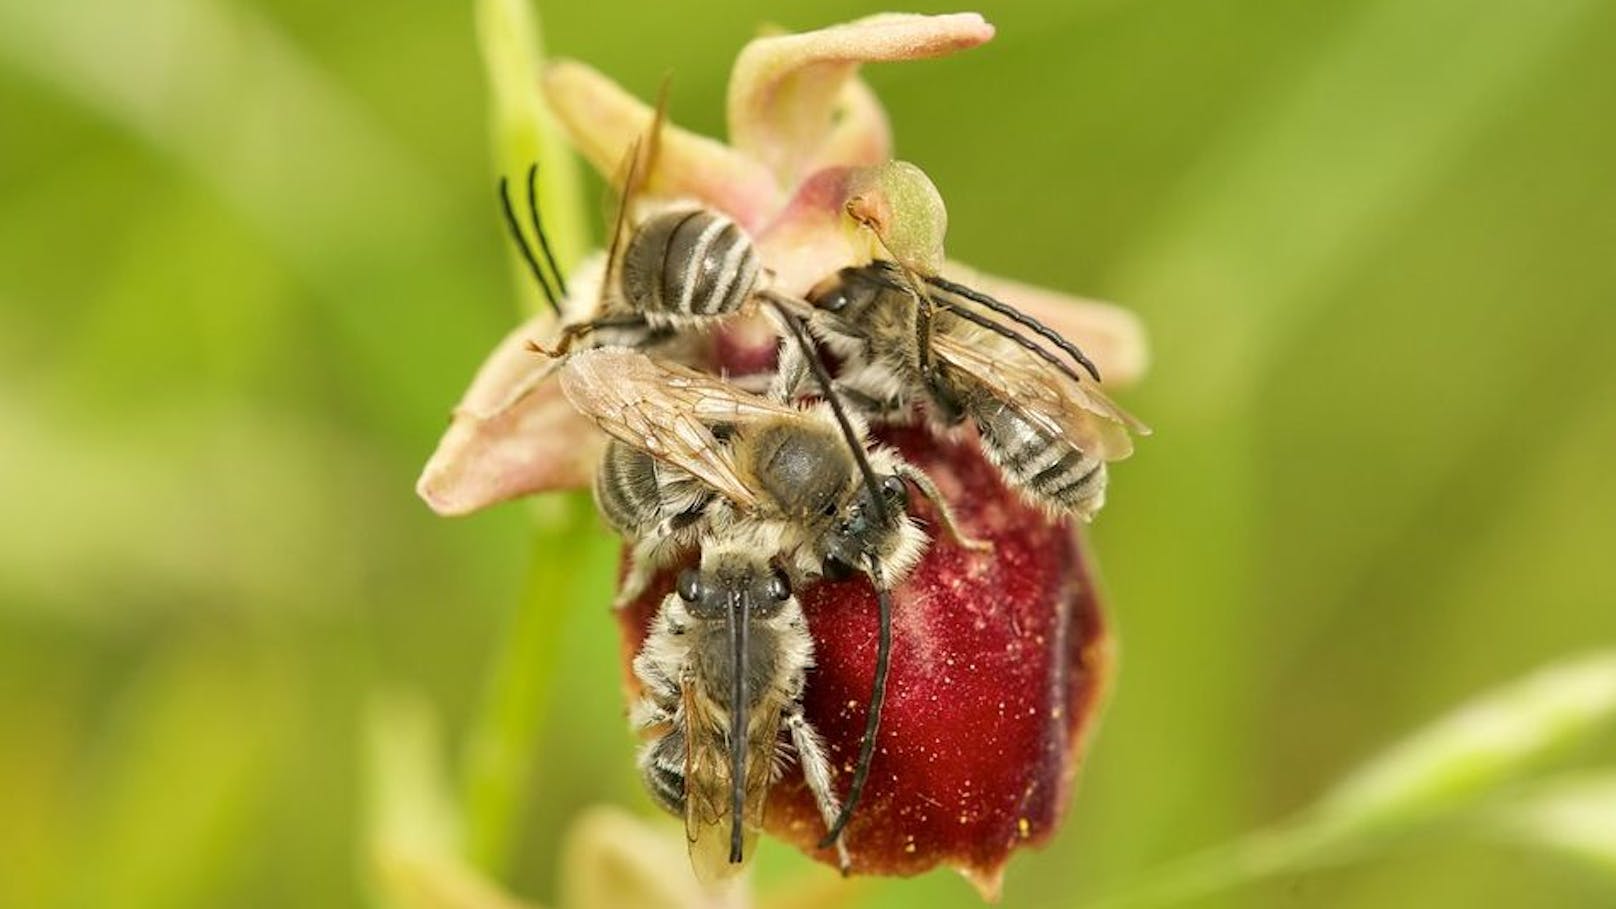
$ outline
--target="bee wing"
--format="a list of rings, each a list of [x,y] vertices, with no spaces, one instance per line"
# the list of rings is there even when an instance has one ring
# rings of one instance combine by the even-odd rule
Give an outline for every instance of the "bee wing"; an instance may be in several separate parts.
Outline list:
[[[733,876],[743,869],[753,854],[774,765],[774,742],[778,736],[780,711],[772,709],[767,716],[756,715],[747,755],[742,825],[743,839],[742,863],[728,861],[731,839],[729,754],[723,730],[728,722],[711,708],[711,701],[697,693],[695,684],[685,685],[684,715],[686,719],[685,828],[693,868],[699,880],[710,884]]]
[[[660,89],[653,117],[646,133],[630,143],[608,187],[606,202],[605,223],[611,225],[604,277],[596,310],[605,311],[611,288],[619,286],[617,279],[627,235],[630,231],[629,222],[639,196],[649,181],[650,174],[656,165],[660,149],[662,128],[666,118],[668,83],[665,79]]]
[[[659,363],[634,350],[619,348],[596,348],[573,355],[561,370],[561,387],[573,405],[609,435],[662,461],[686,471],[741,507],[757,506],[757,496],[736,462],[731,448],[716,437],[711,426],[720,423],[739,423],[763,417],[805,419],[800,411],[747,393],[714,378],[682,367]]]
[[[1072,442],[1082,450],[1108,461],[1126,458],[1134,451],[1130,433],[1149,434],[1150,429],[1110,400],[1093,384],[1076,382],[1020,348],[1005,344],[991,336],[937,334],[931,339],[935,355],[982,384],[1014,408]]]

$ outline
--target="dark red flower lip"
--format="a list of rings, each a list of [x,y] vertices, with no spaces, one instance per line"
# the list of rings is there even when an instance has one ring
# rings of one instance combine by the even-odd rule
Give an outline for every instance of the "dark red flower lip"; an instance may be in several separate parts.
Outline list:
[[[908,876],[946,865],[960,871],[988,900],[998,897],[1006,862],[1018,847],[1046,843],[1060,824],[1086,740],[1097,718],[1112,664],[1112,647],[1092,566],[1080,535],[1006,489],[971,437],[943,440],[920,428],[886,428],[877,435],[933,477],[968,532],[993,544],[989,552],[968,551],[949,537],[937,538],[894,598],[894,647],[882,727],[866,794],[845,834],[855,873]],[[810,671],[804,709],[825,741],[844,792],[861,742],[874,667],[877,614],[874,590],[862,577],[845,582],[809,584],[798,592],[815,641],[816,667]],[[767,830],[834,867],[836,854],[816,847],[825,829],[794,763],[771,791],[766,818]],[[643,598],[621,612],[625,665],[637,651],[656,608],[671,586],[671,570]],[[913,510],[935,534],[934,515],[922,500]]]

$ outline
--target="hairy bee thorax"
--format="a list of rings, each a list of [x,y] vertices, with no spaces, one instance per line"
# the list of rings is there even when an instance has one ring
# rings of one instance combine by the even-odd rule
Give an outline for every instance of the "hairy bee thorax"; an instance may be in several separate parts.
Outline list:
[[[800,524],[819,522],[836,511],[846,498],[855,473],[847,445],[834,424],[825,419],[770,422],[748,427],[734,439],[738,463],[754,478],[759,492],[775,505],[783,519]]]
[[[861,267],[845,268],[810,292],[809,299],[815,308],[812,324],[842,365],[836,383],[859,408],[882,422],[904,423],[912,421],[917,404],[927,397],[927,390],[916,380],[921,371],[915,333],[917,299],[902,287],[903,276],[889,263],[877,261]]]
[[[812,663],[812,639],[786,576],[742,540],[731,538],[704,551],[699,567],[683,572],[674,592],[665,597],[633,666],[644,692],[632,712],[636,728],[650,737],[639,753],[642,777],[652,798],[667,811],[702,818],[701,830],[726,811],[722,797],[731,783],[731,767],[715,756],[725,753],[735,708],[733,683],[738,671],[745,674],[745,787],[760,794],[779,775],[778,757],[782,732],[794,742],[807,742],[799,705],[807,669]],[[746,610],[751,630],[737,667],[731,632],[736,610]],[[828,779],[822,755],[813,752],[813,775]]]

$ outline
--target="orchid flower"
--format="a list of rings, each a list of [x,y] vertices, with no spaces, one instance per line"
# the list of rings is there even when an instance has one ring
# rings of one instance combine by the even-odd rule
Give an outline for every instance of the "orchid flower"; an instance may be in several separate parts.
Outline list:
[[[855,873],[908,875],[942,865],[956,867],[988,897],[997,895],[1005,863],[1016,847],[1046,841],[1059,821],[1107,677],[1110,647],[1090,562],[1075,532],[1008,491],[970,439],[943,439],[919,428],[887,428],[877,435],[931,475],[970,535],[993,543],[988,552],[970,550],[936,532],[925,557],[895,596],[894,649],[885,713],[868,789],[845,835]],[[990,41],[995,30],[976,13],[946,15],[883,14],[802,34],[770,34],[747,43],[733,66],[727,97],[729,144],[665,124],[643,187],[648,198],[693,200],[727,213],[753,237],[773,290],[799,296],[836,271],[879,255],[919,264],[994,295],[1055,329],[1087,351],[1113,387],[1136,380],[1147,363],[1141,328],[1133,316],[1120,308],[986,275],[945,258],[946,213],[940,194],[920,168],[891,160],[892,138],[885,110],[857,72],[863,63],[933,58]],[[417,491],[437,513],[456,516],[530,493],[587,486],[603,443],[599,434],[567,405],[555,382],[537,381],[546,365],[527,345],[556,335],[556,318],[544,312],[511,331],[479,370],[420,480]],[[826,740],[843,788],[858,754],[874,661],[876,613],[873,590],[861,579],[799,590],[815,641],[818,664],[809,677],[808,716]],[[609,179],[656,118],[654,110],[584,63],[558,62],[540,80],[547,105],[583,157]],[[834,862],[834,852],[816,847],[825,831],[795,768],[773,788],[765,818],[768,829],[821,861]],[[772,363],[776,340],[766,329],[741,321],[716,334],[716,366],[740,373]],[[627,657],[637,650],[668,580],[619,613]],[[598,290],[582,271],[562,309],[569,314],[588,311]],[[926,503],[916,503],[917,514],[936,529]]]
[[[889,168],[892,140],[886,115],[870,88],[856,76],[860,63],[932,58],[979,45],[993,37],[993,27],[974,13],[935,16],[884,14],[808,33],[765,36],[748,43],[734,64],[728,94],[730,146],[668,124],[645,189],[650,197],[694,199],[724,211],[751,233],[779,291],[797,295],[870,251],[870,236],[846,215],[845,205],[854,195],[897,203],[883,216],[917,258],[940,258],[946,218],[935,190],[918,170]],[[525,395],[512,394],[546,365],[527,345],[554,335],[556,319],[542,312],[516,328],[495,348],[452,413],[452,423],[418,481],[417,492],[440,515],[461,515],[520,496],[587,485],[603,441],[550,382]],[[948,275],[1009,302],[1073,340],[1097,362],[1111,385],[1128,385],[1147,365],[1142,330],[1133,315],[1118,307],[997,278],[962,265],[948,265]],[[550,65],[541,79],[543,96],[581,154],[610,180],[632,144],[646,134],[654,118],[653,109],[586,64],[560,60]],[[773,350],[773,338],[742,330],[726,333],[738,356]],[[576,280],[566,304],[576,310],[591,305],[598,284]]]

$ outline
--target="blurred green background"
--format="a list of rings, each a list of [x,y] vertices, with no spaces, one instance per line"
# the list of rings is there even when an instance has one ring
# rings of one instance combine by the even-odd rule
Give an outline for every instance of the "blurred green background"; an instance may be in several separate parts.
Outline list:
[[[342,906],[368,903],[366,717],[381,692],[404,692],[437,713],[456,774],[524,589],[564,574],[575,605],[535,638],[552,686],[533,704],[505,701],[540,727],[530,792],[510,804],[508,883],[521,895],[552,898],[559,831],[579,807],[604,800],[651,813],[637,787],[607,606],[611,549],[599,536],[533,549],[535,507],[512,505],[454,522],[432,517],[411,488],[470,372],[516,317],[508,255],[491,197],[486,93],[469,4],[218,0],[0,2],[0,648],[0,906]],[[1616,4],[1591,0],[1044,1],[978,5],[1000,29],[991,45],[948,60],[866,68],[891,114],[901,154],[928,169],[951,206],[950,252],[994,272],[1128,303],[1151,330],[1154,370],[1122,399],[1158,431],[1114,477],[1112,504],[1093,529],[1123,650],[1120,678],[1064,830],[1050,849],[1013,862],[1008,905],[1075,905],[1148,879],[1161,864],[1284,818],[1378,750],[1479,690],[1616,640],[1616,254]],[[1462,827],[1369,861],[1279,876],[1201,900],[1198,906],[1576,906],[1616,904],[1616,879],[1559,855],[1465,835]],[[764,20],[801,30],[880,9],[850,2],[645,4],[543,4],[550,53],[587,59],[644,97],[672,70],[674,120],[719,135],[729,61]],[[964,882],[942,874],[858,890],[859,905],[972,904]],[[764,856],[765,879],[804,870],[777,845]],[[1558,760],[1609,763],[1610,736]]]

